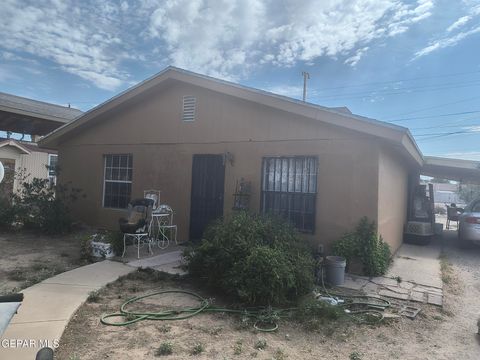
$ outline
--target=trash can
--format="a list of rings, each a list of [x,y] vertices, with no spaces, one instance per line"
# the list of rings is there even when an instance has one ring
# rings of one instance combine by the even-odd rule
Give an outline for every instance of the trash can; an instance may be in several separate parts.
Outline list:
[[[346,259],[342,257],[336,256],[326,256],[326,282],[333,286],[343,285],[345,276]]]

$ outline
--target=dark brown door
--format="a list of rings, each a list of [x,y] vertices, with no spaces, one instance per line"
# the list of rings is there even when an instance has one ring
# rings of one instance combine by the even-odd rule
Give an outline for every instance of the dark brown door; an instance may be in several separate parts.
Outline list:
[[[200,240],[205,229],[209,223],[223,215],[224,193],[224,185],[225,169],[223,155],[193,155],[192,177],[191,200],[190,227],[190,236],[191,240]]]

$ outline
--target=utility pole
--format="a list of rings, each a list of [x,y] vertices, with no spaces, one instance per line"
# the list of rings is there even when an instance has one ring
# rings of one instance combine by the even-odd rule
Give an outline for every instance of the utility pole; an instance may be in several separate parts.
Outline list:
[[[302,71],[302,75],[304,79],[303,92],[303,102],[307,101],[306,100],[307,88],[307,79],[310,79],[310,76],[308,72]]]

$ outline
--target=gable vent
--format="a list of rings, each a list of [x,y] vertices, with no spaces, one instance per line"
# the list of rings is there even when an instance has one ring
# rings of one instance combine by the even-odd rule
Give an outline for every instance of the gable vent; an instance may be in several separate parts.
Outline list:
[[[185,121],[193,121],[195,120],[196,100],[195,96],[184,96],[183,99],[183,107],[182,120]]]

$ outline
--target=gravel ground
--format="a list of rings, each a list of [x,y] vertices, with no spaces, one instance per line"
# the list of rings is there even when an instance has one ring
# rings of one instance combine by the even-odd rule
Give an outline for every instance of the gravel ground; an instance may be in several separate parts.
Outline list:
[[[445,248],[442,260],[445,300],[444,308],[423,304],[413,303],[422,309],[415,320],[402,318],[374,326],[351,323],[326,323],[318,329],[311,330],[294,323],[282,322],[277,332],[265,334],[255,332],[251,327],[243,328],[235,317],[209,314],[203,314],[187,320],[164,323],[146,321],[123,327],[107,327],[98,322],[102,313],[116,311],[125,299],[159,288],[185,288],[209,295],[191,283],[181,280],[174,282],[166,280],[154,281],[149,277],[136,277],[118,281],[103,289],[95,303],[87,303],[80,308],[66,329],[57,353],[57,359],[148,359],[155,358],[157,350],[164,343],[170,343],[172,354],[158,357],[169,359],[290,359],[314,359],[377,360],[404,359],[413,360],[428,359],[437,360],[458,359],[467,360],[480,359],[480,342],[477,333],[477,320],[480,314],[480,248],[462,250],[457,247],[455,232],[446,232],[443,241],[437,241],[431,245]],[[179,298],[153,298],[148,305],[157,308],[167,307],[188,300]],[[202,352],[192,356],[192,349],[200,343]],[[266,348],[258,349],[256,345],[261,340],[265,340]]]

